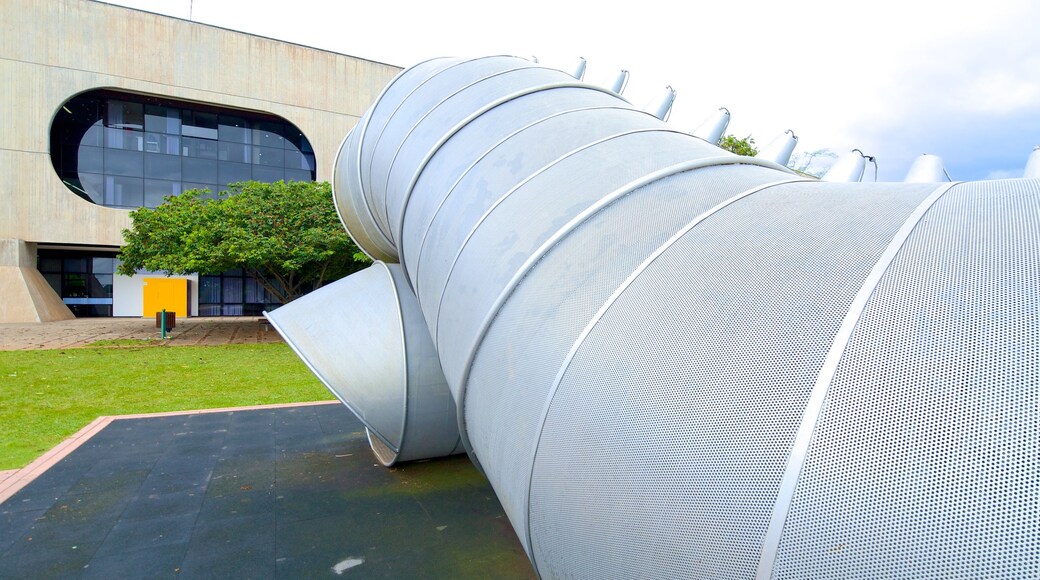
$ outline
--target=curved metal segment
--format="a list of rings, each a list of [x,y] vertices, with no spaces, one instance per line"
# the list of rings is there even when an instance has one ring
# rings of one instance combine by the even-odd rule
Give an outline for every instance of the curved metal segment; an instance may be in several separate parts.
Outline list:
[[[445,456],[452,453],[458,442],[454,405],[417,305],[399,265],[376,262],[372,267],[328,285],[265,315],[286,341],[316,375],[365,425],[374,451],[385,466],[395,462]],[[330,344],[338,345],[335,351],[324,348]]]

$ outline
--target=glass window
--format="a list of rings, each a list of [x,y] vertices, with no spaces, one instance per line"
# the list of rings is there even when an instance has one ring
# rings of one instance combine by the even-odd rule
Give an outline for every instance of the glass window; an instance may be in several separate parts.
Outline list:
[[[78,153],[78,171],[90,173],[104,173],[104,164],[103,149],[96,147],[80,146]]]
[[[252,278],[245,280],[245,293],[244,302],[249,303],[265,303],[265,293],[263,288],[257,281]]]
[[[104,142],[104,133],[102,121],[98,120],[86,131],[80,141],[80,145],[99,147],[103,146]]]
[[[94,273],[89,280],[89,286],[88,291],[91,298],[112,298],[112,284],[113,274],[100,274]]]
[[[199,316],[220,316],[221,314],[222,308],[220,304],[199,304]]]
[[[185,136],[194,137],[213,140],[217,140],[219,136],[218,129],[217,114],[199,111],[182,110],[182,115],[183,123],[181,129],[181,133]]]
[[[258,165],[254,165],[252,173],[254,180],[265,182],[276,182],[285,179],[284,169],[280,167],[270,167]]]
[[[221,278],[217,276],[199,276],[199,303],[219,303],[221,300]]]
[[[252,158],[251,155],[251,146],[238,143],[218,142],[219,154],[220,161],[228,161],[242,163],[250,163]]]
[[[127,130],[118,128],[108,128],[105,130],[106,136],[106,147],[113,149],[121,149],[135,151],[141,151],[144,149],[143,144],[143,138],[144,134],[140,132]]]
[[[149,178],[178,181],[181,179],[181,158],[177,156],[146,154],[144,160],[144,176]]]
[[[115,175],[137,177],[143,177],[143,153],[134,151],[127,151],[112,149],[106,149],[104,153],[105,173],[109,175]]]
[[[241,303],[243,298],[243,279],[238,277],[225,277],[222,284],[223,287],[222,298],[223,303]]]
[[[251,132],[248,127],[248,122],[243,118],[231,115],[219,114],[218,136],[219,140],[224,141],[240,143],[249,143],[251,139]]]
[[[284,140],[283,135],[285,131],[284,125],[280,123],[269,121],[257,121],[254,125],[252,140],[253,144],[267,147],[284,148]]]
[[[67,298],[88,297],[87,284],[87,278],[85,273],[70,273],[67,270],[63,277],[63,292],[62,297]]]
[[[148,153],[156,153],[181,156],[180,141],[179,136],[156,133],[145,133],[144,138],[144,151]]]
[[[129,208],[143,207],[143,179],[138,178],[115,176],[105,176],[105,187],[104,204],[110,206]]]
[[[238,163],[223,162],[219,164],[219,179],[221,183],[229,184],[252,179],[252,166],[248,164]]]
[[[284,175],[285,181],[312,181],[313,175],[310,171],[289,169],[286,169]]]
[[[80,186],[85,194],[95,203],[103,203],[104,181],[104,175],[100,174],[96,174],[80,173]]]
[[[94,273],[99,274],[110,274],[114,272],[114,265],[115,259],[111,257],[93,257],[91,266]]]
[[[179,109],[156,105],[147,105],[145,108],[145,130],[163,133],[175,134],[179,134],[181,129],[181,114]]]
[[[88,263],[87,258],[67,258],[63,260],[63,268],[65,272],[70,272],[83,273],[88,271]]]
[[[38,261],[38,269],[42,272],[55,272],[60,273],[62,269],[62,260],[58,258],[48,258],[40,257]]]
[[[219,157],[219,146],[217,142],[203,139],[184,137],[182,140],[183,145],[182,152],[184,156],[217,160]]]
[[[164,202],[164,198],[168,196],[178,196],[181,192],[181,183],[177,181],[156,180],[152,179],[145,179],[145,207],[154,208]]]
[[[182,171],[183,180],[187,181],[205,183],[219,183],[218,164],[217,160],[187,158],[183,158]]]
[[[222,306],[222,310],[221,314],[224,316],[243,316],[243,306],[240,302],[239,304],[225,304]]]
[[[59,296],[62,294],[61,282],[62,276],[60,273],[45,273],[44,276],[49,284]]]
[[[144,109],[143,104],[139,103],[117,100],[108,100],[106,125],[111,127],[142,130],[144,127]]]
[[[285,150],[278,148],[274,148],[255,146],[253,148],[253,164],[277,167],[285,167]]]

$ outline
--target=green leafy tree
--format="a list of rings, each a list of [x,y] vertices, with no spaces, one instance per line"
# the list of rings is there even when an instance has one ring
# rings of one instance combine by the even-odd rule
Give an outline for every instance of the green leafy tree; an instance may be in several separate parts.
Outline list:
[[[233,184],[214,199],[208,196],[207,190],[191,190],[167,199],[155,209],[143,208],[131,212],[132,228],[123,232],[125,244],[120,253],[119,273],[129,276],[142,269],[182,275],[194,273],[215,274],[240,267],[282,303],[289,302],[304,293],[362,268],[368,260],[356,247],[338,220],[328,183],[299,181],[268,183],[251,181]]]
[[[753,157],[760,151],[754,145],[755,141],[753,137],[749,135],[741,139],[731,134],[723,137],[719,141],[718,146],[737,155]]]

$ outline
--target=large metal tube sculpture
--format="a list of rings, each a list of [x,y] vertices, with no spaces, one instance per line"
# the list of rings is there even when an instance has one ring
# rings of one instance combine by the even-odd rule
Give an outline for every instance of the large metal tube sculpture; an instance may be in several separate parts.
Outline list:
[[[489,478],[538,573],[545,577],[640,578],[1039,577],[1040,558],[1040,179],[962,183],[840,183],[805,179],[770,161],[736,156],[666,125],[614,94],[521,58],[434,59],[401,72],[343,143],[336,169],[334,192],[346,226],[362,248],[377,259],[401,261],[446,379],[456,410],[461,444]],[[301,351],[299,333],[323,334],[312,346],[334,359],[341,335],[362,332],[370,318],[321,330],[299,323],[285,337]],[[284,327],[326,303],[306,298],[271,314]],[[351,361],[343,361],[336,389],[351,398]]]

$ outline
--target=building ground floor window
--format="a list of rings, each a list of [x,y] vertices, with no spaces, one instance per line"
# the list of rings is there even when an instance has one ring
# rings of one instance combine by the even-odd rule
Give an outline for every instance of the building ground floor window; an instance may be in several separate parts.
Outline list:
[[[69,309],[78,317],[149,316],[143,309],[144,277],[164,277],[161,273],[139,273],[132,277],[122,276],[116,273],[118,248],[77,249],[68,247],[52,248],[40,247],[37,252],[37,268]],[[276,309],[280,304],[262,285],[238,268],[216,275],[188,276],[188,316],[260,316],[264,310]]]
[[[115,257],[115,252],[78,251],[70,250],[38,250],[38,269],[67,306],[78,317],[100,317],[113,315],[113,284]]]
[[[254,279],[238,268],[219,275],[199,275],[199,316],[233,316],[237,315],[258,316],[265,310],[272,310],[280,305],[270,292]]]

